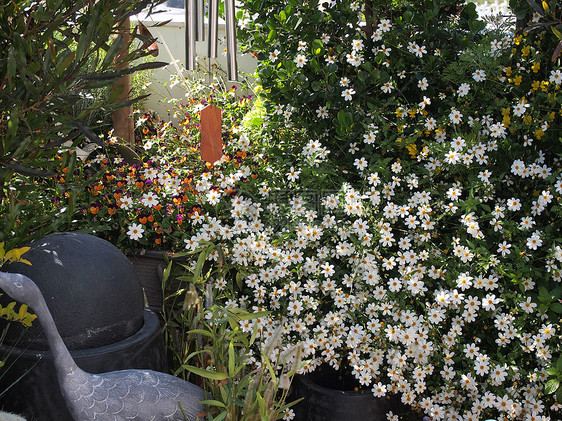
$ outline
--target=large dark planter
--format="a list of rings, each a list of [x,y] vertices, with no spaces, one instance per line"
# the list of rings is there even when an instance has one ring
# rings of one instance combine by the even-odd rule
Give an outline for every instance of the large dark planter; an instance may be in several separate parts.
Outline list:
[[[294,421],[331,421],[354,420],[385,421],[387,412],[392,410],[395,414],[406,411],[398,396],[376,398],[369,390],[358,391],[354,390],[355,383],[350,375],[343,375],[327,366],[323,366],[312,373],[295,377],[292,387],[292,399],[304,398],[294,407],[295,415]]]
[[[142,327],[144,320],[143,310],[144,302],[141,285],[133,266],[123,253],[110,243],[92,235],[80,233],[57,233],[49,235],[30,244],[31,249],[25,254],[25,258],[31,262],[31,266],[21,263],[16,263],[4,266],[3,271],[23,274],[32,279],[41,291],[66,345],[71,350],[92,348],[120,341],[132,335]],[[26,332],[24,338],[19,338],[22,329],[16,324],[11,327],[4,342],[23,348],[29,348],[37,350],[47,350],[48,346],[40,324],[35,322]],[[6,304],[13,300],[5,295],[1,297],[1,303]]]
[[[127,255],[133,266],[138,276],[145,294],[146,304],[149,308],[158,313],[162,311],[163,303],[162,275],[167,266],[166,257],[166,253],[161,251],[140,251],[142,252]]]
[[[145,308],[141,284],[132,264],[125,255],[110,243],[91,235],[79,233],[60,233],[47,236],[30,244],[31,249],[24,257],[33,264],[29,266],[20,263],[2,267],[3,271],[21,273],[32,279],[40,289],[61,336],[79,367],[91,373],[97,373],[132,368],[167,371],[166,354],[159,318],[153,311]],[[0,400],[0,409],[20,413],[31,420],[44,421],[74,421],[67,410],[59,388],[51,353],[39,322],[35,321],[30,329],[24,332],[18,324],[10,324],[8,333],[0,350],[0,360],[7,360],[0,379],[0,392],[22,377]],[[1,299],[3,304],[13,300],[4,295]]]
[[[2,390],[23,376],[0,400],[0,408],[11,412],[23,414],[28,420],[43,421],[74,421],[67,409],[58,384],[51,351],[41,351],[3,346],[0,349],[0,354],[10,355],[4,368],[6,372],[0,382],[0,390]],[[94,348],[70,351],[72,356],[80,368],[92,373],[99,373],[129,368],[148,369],[167,372],[167,363],[165,358],[166,350],[158,316],[150,310],[146,308],[144,324],[141,329],[133,335],[119,342]]]
[[[174,293],[180,285],[179,282],[173,279],[169,279],[167,285],[163,286],[163,272],[167,267],[169,261],[179,262],[186,261],[186,257],[176,257],[173,253],[169,252],[152,250],[144,250],[137,253],[132,253],[127,255],[139,277],[145,296],[146,304],[149,308],[157,313],[162,313],[163,307],[164,293]]]

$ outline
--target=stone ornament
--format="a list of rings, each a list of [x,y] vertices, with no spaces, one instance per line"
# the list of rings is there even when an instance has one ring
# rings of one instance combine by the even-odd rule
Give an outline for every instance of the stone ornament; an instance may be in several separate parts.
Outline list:
[[[196,420],[198,415],[204,413],[204,406],[198,403],[204,399],[204,390],[193,384],[168,374],[149,370],[130,369],[96,374],[87,373],[77,366],[62,339],[59,333],[41,292],[34,282],[26,276],[20,274],[0,272],[0,288],[16,301],[26,304],[36,313],[43,329],[53,356],[60,387],[70,412],[76,421],[122,421],[126,420],[149,421]]]

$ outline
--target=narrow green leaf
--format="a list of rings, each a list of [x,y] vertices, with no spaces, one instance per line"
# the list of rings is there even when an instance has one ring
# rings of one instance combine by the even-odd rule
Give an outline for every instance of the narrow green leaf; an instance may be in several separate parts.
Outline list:
[[[206,405],[219,407],[224,408],[226,408],[226,406],[224,403],[217,400],[212,400],[206,400],[200,401],[201,404]]]
[[[214,421],[221,421],[225,419],[228,415],[228,412],[226,411],[224,411],[216,417],[215,416]]]
[[[213,334],[210,332],[206,330],[202,329],[194,329],[187,332],[189,334],[198,334],[212,338],[213,338]]]
[[[229,343],[228,354],[228,368],[229,376],[230,378],[234,378],[235,374],[235,361],[236,361],[233,342],[232,341]]]
[[[228,376],[224,373],[214,372],[210,371],[197,367],[189,365],[182,365],[182,369],[183,368],[199,376],[213,380],[224,380],[228,378]]]
[[[67,51],[64,56],[59,62],[56,68],[56,72],[60,75],[62,75],[71,64],[73,61],[75,57],[75,52],[73,51]]]
[[[118,34],[120,35],[116,38],[115,38],[111,45],[109,49],[107,50],[106,55],[102,63],[101,68],[105,69],[106,68],[112,63],[118,51],[119,51],[123,44],[124,38],[122,34]]]
[[[8,52],[7,73],[9,83],[13,83],[15,80],[16,71],[17,67],[17,63],[14,52],[12,47]]]

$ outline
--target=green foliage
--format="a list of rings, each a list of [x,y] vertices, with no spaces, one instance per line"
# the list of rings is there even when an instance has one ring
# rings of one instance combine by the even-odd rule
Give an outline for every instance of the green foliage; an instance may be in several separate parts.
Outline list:
[[[243,327],[266,316],[268,312],[249,312],[238,308],[213,306],[213,298],[208,294],[204,310],[203,297],[217,276],[232,276],[229,270],[219,265],[209,265],[207,260],[210,254],[217,251],[214,245],[210,245],[193,252],[176,254],[163,274],[163,287],[166,298],[164,304],[165,329],[168,346],[173,357],[173,370],[176,375],[201,384],[207,393],[207,399],[203,402],[207,408],[207,420],[277,420],[296,402],[285,403],[293,376],[301,367],[301,349],[296,347],[282,356],[274,354],[280,339],[280,331],[268,339],[263,339],[257,325],[249,330]],[[192,267],[182,262],[182,258],[193,254],[198,255],[196,264]]]
[[[560,245],[562,178],[560,130],[562,71],[558,56],[559,9],[551,2],[526,2],[524,25],[487,28],[472,3],[432,0],[386,2],[380,1],[295,2],[244,0],[240,16],[247,23],[240,36],[248,51],[257,52],[261,99],[269,114],[267,133],[271,137],[265,194],[251,204],[264,210],[257,219],[264,224],[253,243],[245,233],[220,240],[226,256],[249,265],[242,304],[272,309],[275,319],[287,325],[287,342],[314,341],[316,362],[353,365],[381,352],[376,375],[361,380],[384,385],[387,390],[405,387],[404,400],[419,408],[425,396],[435,402],[451,391],[458,397],[446,410],[467,414],[475,398],[462,383],[466,379],[480,394],[486,391],[522,402],[527,398],[507,384],[529,385],[538,391],[545,386],[545,368],[560,356],[560,288],[562,253]],[[412,327],[403,315],[412,314],[424,327],[419,335],[436,346],[421,363],[411,345],[393,335]],[[499,368],[500,381],[488,366],[478,367],[463,351],[475,343],[487,364]],[[347,333],[358,325],[367,332],[360,341],[364,348],[346,344]],[[406,355],[397,380],[389,372],[387,361],[397,355]],[[478,411],[477,417],[516,417],[497,407]],[[259,243],[253,262],[236,245]],[[411,375],[420,365],[432,373],[421,385]],[[442,294],[460,298],[459,306],[436,304]],[[278,264],[285,271],[273,279],[261,267]],[[498,320],[505,316],[511,320],[507,336]],[[279,190],[289,199],[267,202]],[[470,296],[482,304],[478,311],[471,311]],[[304,317],[310,321],[303,332],[296,328]],[[545,400],[545,414],[553,401],[552,392]],[[429,320],[439,312],[437,325]],[[271,218],[282,222],[269,227]],[[277,256],[290,256],[288,264]],[[468,273],[472,283],[463,285]],[[330,325],[335,313],[339,323]],[[556,389],[552,380],[546,391]]]
[[[28,224],[27,231],[40,235],[42,226],[54,217],[44,212],[44,204],[26,210],[29,194],[37,177],[54,177],[59,163],[54,158],[62,149],[66,150],[86,139],[90,142],[102,143],[91,129],[82,122],[97,111],[108,113],[123,105],[116,102],[117,95],[104,99],[98,94],[124,74],[160,66],[162,63],[143,63],[121,70],[119,66],[142,58],[148,54],[142,43],[147,39],[138,35],[132,38],[129,53],[117,60],[117,53],[123,44],[123,36],[117,33],[127,17],[157,3],[152,0],[130,1],[110,0],[101,2],[53,0],[42,2],[18,1],[3,1],[0,10],[0,75],[4,75],[0,81],[0,197],[2,203],[1,239],[11,238],[15,227],[22,223]],[[68,153],[65,158],[71,168],[76,162],[76,156]],[[133,43],[136,39],[142,42]]]
[[[545,393],[548,395],[555,395],[558,402],[562,402],[562,356],[559,356],[557,360],[553,361],[552,366],[545,372],[550,376],[545,386]]]

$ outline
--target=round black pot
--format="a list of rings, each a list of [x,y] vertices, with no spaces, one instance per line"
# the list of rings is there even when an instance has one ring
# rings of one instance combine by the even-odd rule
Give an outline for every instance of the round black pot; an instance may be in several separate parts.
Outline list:
[[[304,398],[301,402],[294,406],[295,416],[294,421],[333,421],[354,420],[385,421],[387,412],[392,410],[395,414],[404,412],[405,408],[401,403],[398,396],[376,398],[369,390],[355,390],[356,384],[352,376],[343,374],[328,367],[321,367],[315,371],[306,375],[296,376],[293,382],[291,395],[293,399]]]

